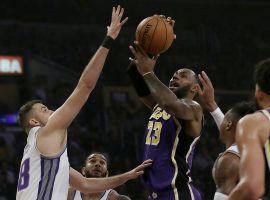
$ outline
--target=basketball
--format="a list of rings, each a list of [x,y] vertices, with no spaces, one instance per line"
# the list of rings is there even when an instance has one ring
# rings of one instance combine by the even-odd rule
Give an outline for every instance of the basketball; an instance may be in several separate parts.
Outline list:
[[[174,35],[173,28],[166,20],[166,19],[156,15],[154,16],[148,17],[141,21],[138,26],[137,28],[135,37],[139,44],[142,48],[144,50],[148,53],[154,55],[156,55],[164,52],[169,49],[174,39]]]

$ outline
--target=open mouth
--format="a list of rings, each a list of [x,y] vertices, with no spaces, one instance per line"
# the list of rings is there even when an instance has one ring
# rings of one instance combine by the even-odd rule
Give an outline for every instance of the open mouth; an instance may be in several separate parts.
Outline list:
[[[169,83],[169,89],[174,90],[179,86],[177,83],[178,82],[172,81]]]

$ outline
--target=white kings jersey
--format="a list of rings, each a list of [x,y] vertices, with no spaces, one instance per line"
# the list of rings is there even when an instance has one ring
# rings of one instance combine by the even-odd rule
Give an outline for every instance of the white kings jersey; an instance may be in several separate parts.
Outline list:
[[[67,199],[69,183],[69,167],[70,167],[67,154],[67,149],[57,156],[53,157],[46,157],[40,154],[36,146],[36,140],[38,132],[40,127],[35,127],[30,130],[27,140],[27,143],[25,147],[23,157],[21,162],[20,171],[18,182],[16,199],[19,200],[65,200]]]
[[[239,157],[240,157],[240,154],[238,148],[236,144],[231,145],[228,149],[226,149],[224,153],[225,153],[229,152],[234,154]]]
[[[220,155],[218,159],[217,160],[222,156],[229,152],[230,153],[234,154],[240,158],[240,154],[238,148],[236,144],[234,144],[232,145],[222,153]],[[228,198],[228,196],[224,194],[219,192],[215,192],[214,199],[215,200],[227,200]],[[216,162],[214,165],[215,168],[216,164]]]
[[[83,200],[83,196],[80,191],[76,190],[74,195],[73,200]],[[99,200],[108,200],[108,197],[109,193],[113,190],[111,189],[107,190],[106,190],[100,198]]]

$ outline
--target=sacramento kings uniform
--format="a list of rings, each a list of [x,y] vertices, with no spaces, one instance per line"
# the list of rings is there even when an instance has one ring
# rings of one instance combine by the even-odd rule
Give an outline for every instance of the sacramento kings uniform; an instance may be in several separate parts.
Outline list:
[[[66,148],[59,156],[53,157],[45,157],[40,154],[36,147],[36,140],[38,132],[40,127],[33,127],[29,132],[27,140],[27,144],[24,150],[23,158],[21,162],[20,172],[19,177],[17,191],[16,199],[19,200],[66,200],[67,198],[69,182],[69,163]]]
[[[220,157],[227,153],[231,153],[234,154],[240,158],[240,154],[238,148],[236,144],[234,144],[231,146],[222,153],[219,156],[216,161],[214,165],[213,170],[216,170],[216,165]],[[224,194],[219,192],[215,192],[214,199],[215,200],[225,200],[229,197],[228,196]]]
[[[149,199],[170,200],[200,200],[201,198],[199,193],[192,185],[192,181],[190,175],[190,170],[191,168],[195,145],[199,138],[193,138],[185,133],[182,128],[185,125],[158,106],[153,109],[153,113],[150,118],[144,138],[144,143],[143,160],[149,159],[153,159],[153,164],[150,168],[145,170],[145,173],[142,177],[143,183],[150,193]]]
[[[79,191],[76,190],[74,194],[73,200],[83,200],[83,194]],[[103,194],[101,198],[98,200],[107,200],[108,198],[109,193],[113,190],[111,189],[107,190],[103,193]]]
[[[265,200],[269,200],[270,198],[270,132],[269,135],[268,139],[265,144],[264,147],[265,165],[265,191],[264,195],[262,199]],[[261,111],[269,120],[270,123],[270,107],[269,109],[263,110]]]

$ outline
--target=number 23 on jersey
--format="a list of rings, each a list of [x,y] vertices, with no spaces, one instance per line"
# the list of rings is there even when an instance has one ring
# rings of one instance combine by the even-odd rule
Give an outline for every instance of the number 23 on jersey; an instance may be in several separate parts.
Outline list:
[[[148,126],[148,131],[145,144],[150,145],[157,146],[159,144],[160,140],[160,136],[162,127],[162,123],[157,121],[156,122],[152,121],[149,121]]]

